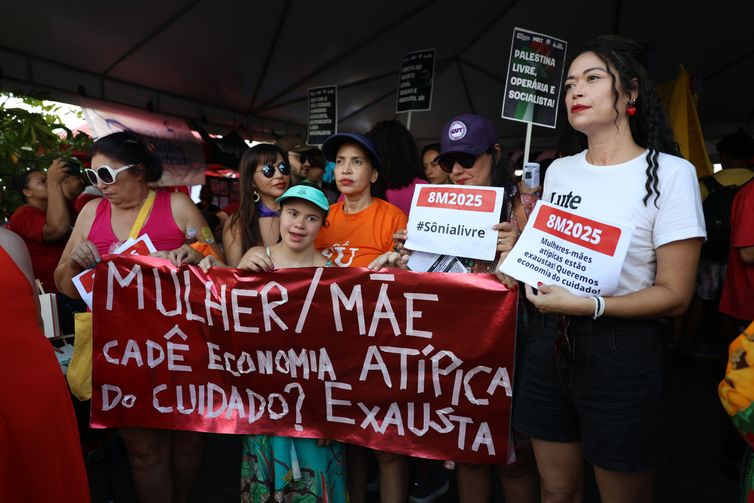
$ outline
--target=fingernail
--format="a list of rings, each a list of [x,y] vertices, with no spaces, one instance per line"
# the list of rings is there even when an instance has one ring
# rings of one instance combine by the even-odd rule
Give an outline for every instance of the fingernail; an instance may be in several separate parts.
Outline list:
[[[544,283],[540,282],[537,282],[537,285],[538,287],[542,285]]]

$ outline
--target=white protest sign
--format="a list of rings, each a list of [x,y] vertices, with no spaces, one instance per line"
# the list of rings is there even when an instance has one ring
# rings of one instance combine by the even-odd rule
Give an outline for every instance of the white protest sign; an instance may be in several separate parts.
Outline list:
[[[610,295],[616,290],[620,274],[633,232],[633,227],[597,219],[569,212],[551,204],[540,201],[528,221],[526,227],[500,269],[504,273],[535,287],[539,283],[560,285],[579,296]]]
[[[417,185],[414,194],[408,224],[408,238],[405,245],[407,249],[428,252],[437,254],[486,260],[494,260],[497,243],[497,232],[492,230],[492,226],[500,222],[500,215],[503,202],[504,189],[493,187],[441,185]]]

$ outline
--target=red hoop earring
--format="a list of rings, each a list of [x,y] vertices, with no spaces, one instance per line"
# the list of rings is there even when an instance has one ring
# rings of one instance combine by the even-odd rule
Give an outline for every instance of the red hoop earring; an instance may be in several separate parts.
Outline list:
[[[627,105],[627,109],[626,110],[629,117],[632,117],[636,115],[637,109],[635,105],[635,100],[629,100]]]

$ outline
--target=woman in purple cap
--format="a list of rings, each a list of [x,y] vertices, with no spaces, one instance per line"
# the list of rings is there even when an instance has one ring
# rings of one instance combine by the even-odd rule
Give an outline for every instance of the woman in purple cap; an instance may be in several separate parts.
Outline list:
[[[588,150],[554,161],[548,170],[544,188],[545,200],[576,214],[634,227],[615,291],[609,296],[577,296],[557,285],[541,284],[536,295],[529,284],[525,287],[532,317],[522,356],[525,371],[519,377],[514,398],[514,426],[531,437],[542,482],[543,502],[581,501],[584,459],[592,463],[602,502],[652,501],[654,473],[662,459],[665,434],[660,318],[683,314],[694,289],[695,273],[705,229],[695,168],[680,157],[650,77],[641,63],[643,55],[639,44],[610,34],[593,40],[575,55],[565,78],[565,102],[570,126],[586,136]]]
[[[505,187],[505,199],[501,216],[501,223],[493,226],[499,233],[496,259],[491,262],[458,257],[469,273],[494,273],[500,255],[511,250],[518,232],[522,230],[539,196],[539,187],[529,189],[521,182],[515,183],[511,176],[507,161],[498,142],[496,129],[490,121],[478,115],[466,114],[454,118],[444,126],[441,138],[441,151],[436,161],[449,176],[452,182],[458,185]],[[506,501],[527,502],[538,501],[539,492],[535,465],[528,439],[514,432],[513,436],[518,462],[499,467]],[[488,465],[456,463],[459,497],[461,501],[488,501],[491,493],[491,472]],[[385,265],[405,267],[408,253],[400,254],[395,252],[382,255],[369,266],[376,269]],[[505,277],[506,286],[513,286],[513,281]]]

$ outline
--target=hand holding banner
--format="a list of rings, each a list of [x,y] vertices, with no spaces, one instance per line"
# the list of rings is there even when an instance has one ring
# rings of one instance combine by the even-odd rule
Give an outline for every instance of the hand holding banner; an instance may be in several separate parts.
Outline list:
[[[157,251],[148,235],[145,234],[135,239],[130,238],[114,249],[111,254],[134,255],[139,255],[146,256]],[[90,268],[73,277],[72,281],[80,296],[90,310],[94,309],[93,308],[92,296],[94,287],[94,268]]]
[[[532,286],[542,283],[547,284],[557,284],[580,296],[609,295],[615,291],[633,231],[633,227],[602,221],[566,211],[552,204],[540,201],[528,221],[515,246],[498,270]]]

